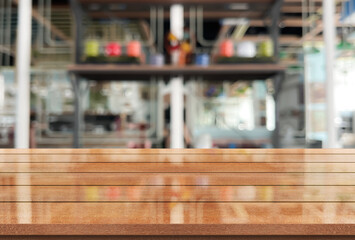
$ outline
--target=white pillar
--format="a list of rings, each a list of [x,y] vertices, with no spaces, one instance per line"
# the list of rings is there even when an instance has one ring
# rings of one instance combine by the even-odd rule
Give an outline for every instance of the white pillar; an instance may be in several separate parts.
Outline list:
[[[184,148],[184,129],[183,108],[184,102],[183,95],[184,97],[183,89],[184,87],[183,82],[183,78],[181,77],[175,77],[170,80],[171,94],[171,124],[170,128],[171,132],[171,148]]]
[[[183,76],[178,76],[174,77],[170,80],[171,102],[171,148],[184,148],[184,122],[183,115],[184,95],[184,91]],[[184,25],[184,10],[182,4],[173,4],[170,9],[170,31],[179,39],[183,39]]]
[[[0,111],[2,111],[5,104],[5,79],[1,72],[0,73]]]
[[[165,87],[164,81],[160,79],[159,78],[158,83],[157,106],[157,133],[158,139],[162,140],[164,137],[164,98],[163,91]]]
[[[171,6],[170,11],[170,29],[171,33],[177,37],[180,41],[183,37],[184,31],[184,10],[183,5],[179,4],[175,4]]]
[[[15,145],[16,148],[29,148],[30,116],[30,71],[31,49],[31,41],[32,19],[32,0],[18,0],[18,19],[17,40],[16,63],[17,94],[16,109]]]
[[[334,89],[335,89],[334,82],[334,69],[336,37],[335,29],[335,1],[331,0],[323,0],[323,18],[325,50],[326,64],[326,105],[327,127],[327,142],[325,146],[327,148],[332,148],[336,147],[337,143],[336,134],[335,120],[336,116],[335,106]]]

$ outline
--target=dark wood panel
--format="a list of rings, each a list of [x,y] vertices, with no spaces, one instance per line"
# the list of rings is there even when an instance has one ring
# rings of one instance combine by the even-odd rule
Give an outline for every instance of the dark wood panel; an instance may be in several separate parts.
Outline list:
[[[309,225],[298,224],[290,225],[273,224],[269,225],[249,224],[227,224],[219,225],[213,224],[207,225],[195,224],[191,225],[185,224],[179,224],[165,225],[159,224],[151,225],[153,224],[111,225],[99,225],[95,224],[85,225],[78,224],[68,225],[51,225],[34,224],[30,225],[0,225],[0,233],[8,234],[10,233],[16,236],[34,233],[40,238],[45,234],[54,237],[57,235],[63,235],[60,237],[74,237],[69,234],[75,232],[79,235],[83,235],[89,239],[93,239],[89,235],[95,232],[102,235],[103,239],[111,238],[115,239],[112,235],[123,235],[137,237],[137,232],[141,232],[145,236],[153,236],[166,231],[166,237],[174,236],[177,237],[179,236],[184,237],[200,235],[213,235],[213,237],[226,237],[229,235],[241,236],[246,238],[254,236],[260,239],[270,239],[272,235],[272,239],[294,239],[292,235],[298,235],[304,239],[313,239],[310,233],[314,232],[318,232],[322,240],[333,239],[343,239],[345,232],[349,235],[354,233],[353,225],[345,224]],[[325,235],[332,235],[330,236],[323,236]]]
[[[119,240],[123,239],[153,240],[172,240],[170,239],[178,240],[182,239],[187,240],[213,240],[217,239],[226,240],[268,240],[271,238],[268,236],[214,236],[178,236],[174,235],[168,236],[162,236],[158,235],[154,236],[90,236],[85,235],[81,236],[4,236],[0,236],[0,239],[23,240],[80,240],[84,239],[91,240]],[[353,239],[353,236],[299,236],[272,236],[272,240],[348,240]]]

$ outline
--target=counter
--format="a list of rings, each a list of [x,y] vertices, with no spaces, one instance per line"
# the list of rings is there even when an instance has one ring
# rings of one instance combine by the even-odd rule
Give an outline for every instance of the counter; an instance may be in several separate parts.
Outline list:
[[[0,150],[0,239],[83,239],[123,239],[152,238],[165,239],[210,239],[234,237],[232,239],[306,239],[335,239],[355,239],[355,150],[249,150],[221,150],[217,149],[195,150],[170,150],[56,149],[41,150]]]

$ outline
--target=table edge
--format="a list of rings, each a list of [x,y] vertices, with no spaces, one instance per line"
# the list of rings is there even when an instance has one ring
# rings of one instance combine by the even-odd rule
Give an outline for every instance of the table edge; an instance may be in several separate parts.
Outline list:
[[[210,235],[246,235],[252,236],[269,235],[309,235],[320,236],[318,235],[331,236],[350,235],[355,236],[355,224],[0,224],[0,236],[11,235],[15,236],[24,235],[87,235],[118,235],[143,235],[147,236],[152,235],[178,235],[182,236],[203,235],[207,236]]]

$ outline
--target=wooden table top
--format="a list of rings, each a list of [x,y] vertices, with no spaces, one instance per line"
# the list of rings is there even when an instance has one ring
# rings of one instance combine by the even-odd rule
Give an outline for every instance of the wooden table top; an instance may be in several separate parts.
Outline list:
[[[101,149],[89,150],[82,149],[2,150],[0,152],[0,235],[41,235],[45,234],[96,235],[160,235],[208,234],[221,235],[237,234],[246,235],[299,235],[310,234],[355,235],[355,162],[355,150],[220,150],[216,149],[202,150],[126,150]]]

